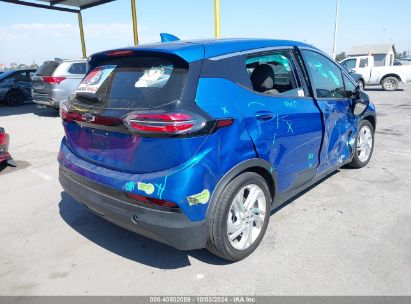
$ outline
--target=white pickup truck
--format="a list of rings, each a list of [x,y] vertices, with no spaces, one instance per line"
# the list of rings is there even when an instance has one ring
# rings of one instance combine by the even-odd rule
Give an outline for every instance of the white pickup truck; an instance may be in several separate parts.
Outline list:
[[[411,65],[387,66],[374,66],[374,57],[370,55],[371,56],[359,56],[346,58],[339,63],[349,72],[360,74],[362,76],[356,81],[360,86],[377,85],[382,85],[384,90],[392,91],[398,89],[399,83],[411,82]]]

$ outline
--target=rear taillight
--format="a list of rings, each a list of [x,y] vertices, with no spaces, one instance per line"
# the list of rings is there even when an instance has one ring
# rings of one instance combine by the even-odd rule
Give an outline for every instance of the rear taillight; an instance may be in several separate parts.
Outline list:
[[[65,77],[58,77],[46,76],[42,76],[43,83],[44,82],[50,84],[59,84],[67,78]]]
[[[9,137],[8,134],[4,133],[0,133],[0,146],[8,146],[9,141]]]
[[[176,208],[178,207],[176,203],[168,201],[155,198],[146,197],[144,196],[132,193],[126,192],[126,196],[131,199],[136,200],[140,202],[149,204],[157,206],[165,207],[170,208]]]
[[[125,124],[130,130],[145,133],[159,133],[174,134],[191,133],[200,129],[206,124],[205,120],[199,117],[193,117],[195,116],[184,113],[130,113],[125,119]]]

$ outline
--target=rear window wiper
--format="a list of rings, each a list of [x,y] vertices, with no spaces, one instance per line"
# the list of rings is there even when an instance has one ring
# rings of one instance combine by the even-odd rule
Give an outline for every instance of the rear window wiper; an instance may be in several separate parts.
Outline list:
[[[94,94],[90,93],[86,93],[78,92],[76,93],[75,94],[75,98],[79,100],[85,100],[89,102],[100,103],[102,102],[102,99],[98,97]]]

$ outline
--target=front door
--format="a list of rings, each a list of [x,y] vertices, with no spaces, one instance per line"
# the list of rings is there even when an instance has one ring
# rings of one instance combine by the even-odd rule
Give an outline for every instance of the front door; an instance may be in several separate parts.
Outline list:
[[[353,145],[357,131],[358,118],[353,114],[351,106],[352,102],[350,94],[347,94],[348,88],[346,89],[344,83],[344,79],[351,82],[348,77],[344,75],[340,67],[327,57],[315,51],[306,49],[301,50],[311,82],[317,103],[323,114],[324,130],[323,141],[320,156],[320,164],[317,170],[319,174],[328,169],[333,169],[349,158],[352,152]]]

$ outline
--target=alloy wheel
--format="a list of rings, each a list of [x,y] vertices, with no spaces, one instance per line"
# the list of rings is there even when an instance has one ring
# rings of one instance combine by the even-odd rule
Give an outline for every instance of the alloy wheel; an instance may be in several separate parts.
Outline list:
[[[362,163],[366,162],[369,158],[371,154],[373,145],[373,137],[371,129],[366,125],[360,129],[360,130],[357,136],[357,152],[358,158]]]
[[[250,184],[240,189],[235,196],[232,202],[227,219],[227,236],[232,247],[238,250],[244,250],[250,247],[256,240],[260,234],[264,224],[266,209],[266,198],[262,189],[258,186],[254,184]]]

